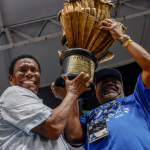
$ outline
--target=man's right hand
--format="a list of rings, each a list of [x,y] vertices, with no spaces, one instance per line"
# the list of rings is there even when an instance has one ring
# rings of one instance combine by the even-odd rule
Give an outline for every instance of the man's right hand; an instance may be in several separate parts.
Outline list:
[[[73,94],[74,96],[78,98],[84,91],[87,91],[91,89],[92,88],[86,87],[85,83],[89,80],[90,83],[92,83],[92,81],[88,79],[90,78],[89,75],[82,72],[75,78],[76,79],[71,80],[70,81],[66,75],[61,75],[61,76],[65,81],[66,88],[67,94],[70,93],[68,94]]]
[[[68,77],[67,77],[64,75],[62,75],[62,78],[66,78],[66,80],[68,81],[64,82],[68,84],[66,86],[68,87],[69,86],[69,90],[73,90],[73,93],[74,92],[75,92],[74,90],[76,90],[78,89],[77,85],[79,84],[75,82],[78,80],[80,80],[80,78],[85,78],[83,79],[85,80],[81,79],[82,81],[83,82],[77,81],[79,82],[81,82],[79,83],[83,85],[83,87],[81,86],[80,88],[83,88],[83,92],[89,90],[91,89],[89,88],[87,88],[86,89],[85,84],[86,81],[86,85],[90,85],[93,81],[91,78],[89,81],[89,75],[84,74],[84,73],[81,73],[80,75],[73,80],[69,80]],[[55,83],[52,83],[51,87],[52,91],[56,98],[58,98],[62,100],[64,99],[67,93],[67,90],[64,88],[56,86]],[[85,75],[83,77],[83,74]],[[68,85],[69,83],[70,85]],[[75,84],[75,88],[74,86]],[[78,91],[79,93],[79,90]],[[81,91],[82,93],[82,90]]]

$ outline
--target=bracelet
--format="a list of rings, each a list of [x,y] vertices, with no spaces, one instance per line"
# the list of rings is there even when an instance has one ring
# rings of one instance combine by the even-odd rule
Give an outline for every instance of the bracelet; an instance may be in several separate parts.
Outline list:
[[[128,40],[124,42],[122,46],[124,47],[128,47],[126,46],[134,40],[129,39]]]

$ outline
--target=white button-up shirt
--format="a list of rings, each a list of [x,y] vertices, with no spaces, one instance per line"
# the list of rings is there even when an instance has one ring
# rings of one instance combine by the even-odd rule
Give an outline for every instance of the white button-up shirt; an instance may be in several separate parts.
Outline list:
[[[32,129],[46,120],[51,114],[51,109],[42,103],[42,100],[37,97],[34,93],[24,88],[22,88],[18,86],[11,86],[3,93],[0,99],[0,150],[68,150],[68,148],[65,142],[62,137],[61,135],[58,140],[54,141],[44,138],[36,133],[33,132]]]

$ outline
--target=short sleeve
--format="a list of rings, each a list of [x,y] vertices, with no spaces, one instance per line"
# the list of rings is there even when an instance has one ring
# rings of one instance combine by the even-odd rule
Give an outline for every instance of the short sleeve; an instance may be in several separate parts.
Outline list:
[[[134,93],[134,96],[138,103],[139,102],[140,103],[142,107],[144,107],[145,110],[149,113],[150,113],[150,89],[149,89],[145,87],[141,77],[141,73],[140,76],[138,78],[136,86],[133,95]]]
[[[51,109],[44,105],[42,102],[31,95],[26,93],[22,94],[16,93],[17,92],[12,92],[8,94],[7,95],[3,101],[2,110],[2,116],[5,121],[14,126],[25,132],[29,135],[33,135],[34,134],[31,130],[38,125],[45,121],[51,114]]]

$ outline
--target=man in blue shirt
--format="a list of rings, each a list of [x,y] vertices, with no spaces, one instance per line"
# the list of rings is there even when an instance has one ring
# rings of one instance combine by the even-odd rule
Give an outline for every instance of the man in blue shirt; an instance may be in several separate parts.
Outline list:
[[[29,55],[21,55],[12,61],[10,65],[9,72],[9,79],[11,87],[7,88],[0,98],[0,150],[68,150],[67,146],[61,135],[66,125],[68,119],[72,110],[72,108],[77,99],[81,93],[90,89],[85,86],[85,82],[89,79],[89,75],[82,73],[76,78],[74,80],[70,80],[64,75],[61,77],[65,80],[66,86],[66,94],[64,100],[57,108],[53,109],[49,108],[42,103],[42,100],[37,97],[38,90],[40,86],[40,81],[41,69],[39,64],[37,60],[33,56]]]
[[[65,128],[65,137],[68,142],[73,146],[78,147],[83,146],[87,150],[149,150],[150,148],[150,56],[148,52],[143,48],[139,45],[131,40],[128,36],[123,34],[118,24],[114,20],[110,19],[107,19],[101,22],[107,26],[100,27],[103,30],[111,31],[110,32],[113,38],[121,43],[135,59],[140,66],[143,70],[139,76],[133,94],[127,97],[124,97],[122,78],[120,73],[114,69],[103,69],[98,72],[96,76],[97,83],[97,88],[96,95],[100,105],[99,107],[93,110],[82,116],[81,116],[80,120],[78,119],[77,110],[74,108]],[[54,94],[59,95],[59,88],[53,85],[55,90],[53,90]]]

